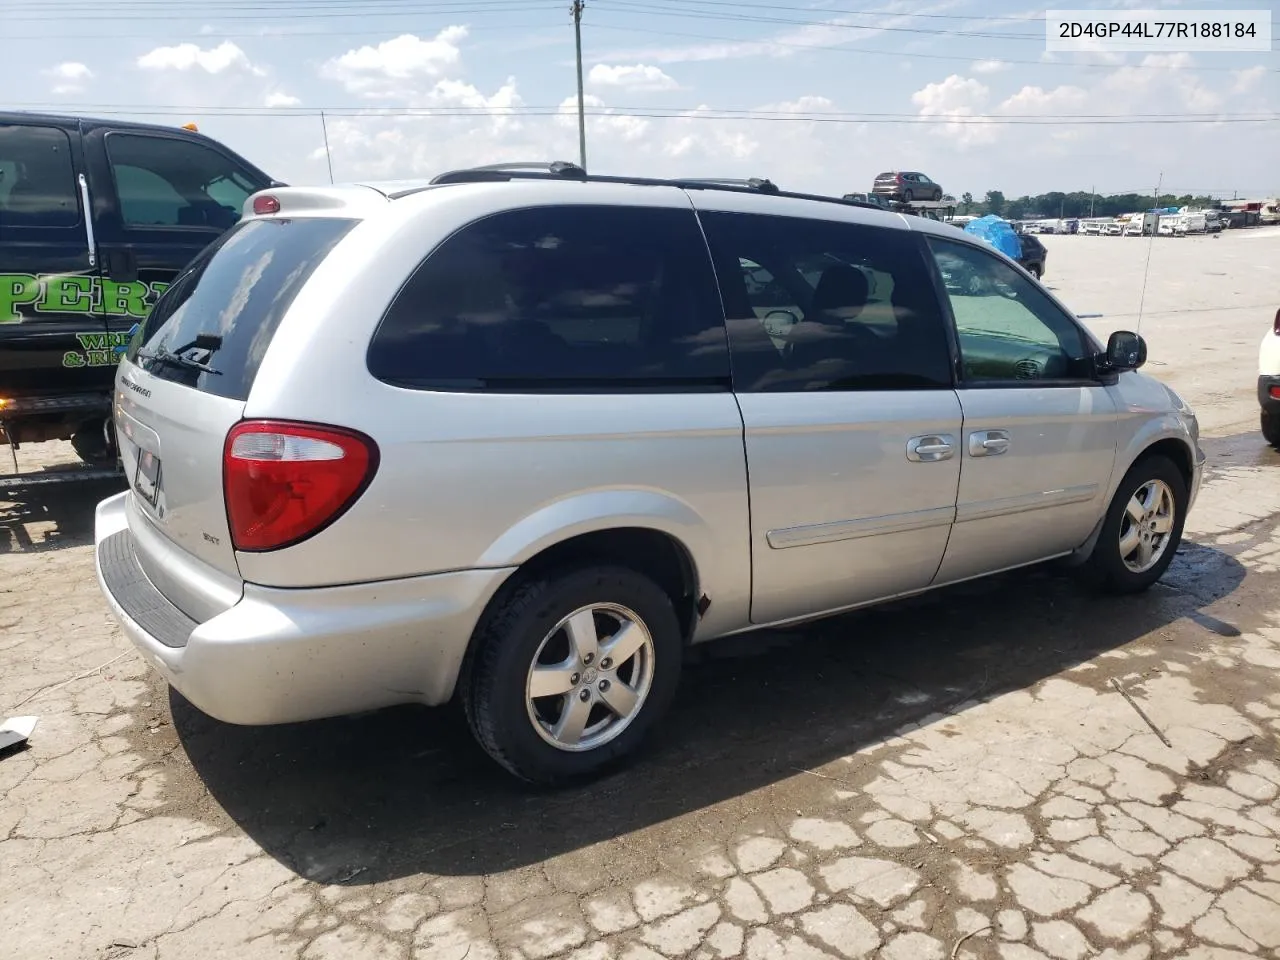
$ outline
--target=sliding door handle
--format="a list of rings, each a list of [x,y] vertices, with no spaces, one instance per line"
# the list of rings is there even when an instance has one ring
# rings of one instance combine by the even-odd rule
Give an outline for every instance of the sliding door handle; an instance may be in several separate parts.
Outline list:
[[[949,435],[927,435],[911,438],[908,442],[906,448],[907,459],[914,462],[936,462],[950,459],[954,454],[954,438]]]
[[[970,435],[968,449],[971,457],[984,457],[1004,454],[1010,446],[1010,437],[1008,432],[1003,430],[976,431]]]

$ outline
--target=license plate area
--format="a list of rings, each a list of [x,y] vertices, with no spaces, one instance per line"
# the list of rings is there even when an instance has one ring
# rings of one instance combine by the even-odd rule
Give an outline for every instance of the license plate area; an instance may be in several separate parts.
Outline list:
[[[160,458],[149,451],[140,448],[137,453],[137,467],[133,485],[136,495],[154,509],[157,505],[160,495],[162,471]]]

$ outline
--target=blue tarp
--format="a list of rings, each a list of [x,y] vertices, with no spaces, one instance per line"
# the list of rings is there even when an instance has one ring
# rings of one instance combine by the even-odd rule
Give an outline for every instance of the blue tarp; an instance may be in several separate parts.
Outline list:
[[[1017,235],[1008,221],[991,213],[967,224],[964,228],[964,232],[969,233],[1008,256],[1015,259],[1021,256],[1021,245]]]

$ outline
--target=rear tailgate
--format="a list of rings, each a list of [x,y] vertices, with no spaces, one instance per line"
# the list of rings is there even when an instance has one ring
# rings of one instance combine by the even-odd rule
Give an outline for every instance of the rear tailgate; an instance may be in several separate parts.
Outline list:
[[[169,600],[194,619],[204,619],[234,603],[239,591],[239,572],[229,530],[223,492],[223,451],[229,429],[239,420],[261,361],[284,314],[314,269],[357,221],[327,217],[280,218],[245,220],[195,259],[160,299],[120,365],[116,382],[116,419],[123,463],[132,489],[129,501],[130,529],[140,564]]]
[[[873,183],[873,191],[878,193],[885,192],[895,192],[898,186],[898,174],[891,172],[878,174]]]

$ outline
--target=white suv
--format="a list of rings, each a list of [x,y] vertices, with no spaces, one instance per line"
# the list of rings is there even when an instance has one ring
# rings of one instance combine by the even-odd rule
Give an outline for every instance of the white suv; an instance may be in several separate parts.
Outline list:
[[[1142,374],[1144,342],[1122,331],[1103,346],[1017,264],[951,227],[839,200],[782,193],[766,181],[739,184],[595,177],[562,163],[548,168],[459,170],[428,185],[280,188],[252,196],[243,222],[193,262],[160,300],[119,366],[114,410],[131,490],[99,505],[96,531],[99,580],[116,617],[147,659],[196,706],[225,721],[253,724],[299,721],[407,702],[442,704],[458,697],[482,746],[516,775],[543,782],[588,773],[633,750],[672,700],[686,644],[775,625],[793,623],[1052,558],[1073,558],[1113,591],[1146,589],[1171,563],[1203,469],[1195,417],[1172,391]]]
[[[1258,395],[1261,408],[1261,430],[1267,442],[1276,448],[1280,448],[1280,309],[1278,309],[1273,320],[1272,330],[1265,335],[1260,346],[1259,365]]]

